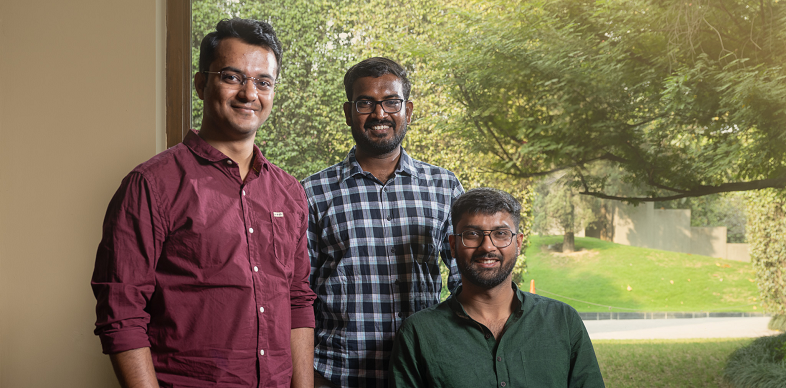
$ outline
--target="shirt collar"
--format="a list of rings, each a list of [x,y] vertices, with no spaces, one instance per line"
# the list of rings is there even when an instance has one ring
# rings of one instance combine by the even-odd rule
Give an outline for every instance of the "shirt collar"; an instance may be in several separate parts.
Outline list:
[[[183,144],[187,146],[194,154],[206,160],[214,163],[224,161],[230,159],[226,155],[216,149],[204,140],[198,135],[198,131],[191,128],[183,140]],[[259,173],[263,167],[267,170],[269,167],[270,162],[264,157],[258,147],[254,144],[253,149],[254,157],[252,163],[252,170]]]
[[[461,293],[463,286],[459,285],[446,302],[447,302],[455,314],[461,318],[466,319],[471,319],[464,309],[460,302],[458,301],[457,296]],[[510,282],[516,296],[520,303],[517,303],[512,314],[513,315],[518,317],[522,314],[525,301],[525,296],[523,292],[519,290],[515,282]]]
[[[355,154],[356,146],[353,147],[345,158],[342,163],[340,177],[340,182],[342,182],[349,178],[358,174],[363,174],[364,172],[362,168],[357,161]],[[395,175],[403,174],[407,174],[414,177],[418,177],[418,172],[413,160],[406,152],[403,147],[400,147],[401,153],[397,167],[395,171]]]

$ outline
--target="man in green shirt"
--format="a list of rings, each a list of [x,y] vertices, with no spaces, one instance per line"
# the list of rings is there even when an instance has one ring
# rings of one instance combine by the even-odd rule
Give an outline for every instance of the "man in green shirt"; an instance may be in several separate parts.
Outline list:
[[[451,214],[455,235],[450,236],[451,254],[456,258],[463,285],[445,302],[414,314],[406,320],[397,334],[391,358],[389,380],[392,387],[605,387],[589,336],[577,312],[571,307],[559,301],[520,291],[512,281],[512,271],[521,248],[524,235],[517,233],[522,206],[509,194],[495,189],[482,188],[468,191],[455,201]]]

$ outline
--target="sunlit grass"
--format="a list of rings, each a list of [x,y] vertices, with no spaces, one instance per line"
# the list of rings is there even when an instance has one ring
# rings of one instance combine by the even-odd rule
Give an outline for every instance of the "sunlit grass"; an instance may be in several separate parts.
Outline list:
[[[607,388],[628,387],[632,388],[653,387],[728,387],[723,383],[722,374],[728,356],[736,350],[751,343],[753,339],[741,339],[636,340],[597,340],[593,342],[598,360]]]
[[[751,263],[726,260],[696,255],[620,245],[591,238],[576,238],[577,253],[565,254],[546,250],[547,245],[562,242],[562,236],[530,236],[530,245],[526,252],[528,271],[521,286],[528,291],[530,279],[535,279],[536,288],[541,295],[564,301],[580,311],[609,311],[608,305],[614,307],[613,311],[730,311],[763,312],[757,300],[758,292]],[[569,298],[590,302],[583,303]]]

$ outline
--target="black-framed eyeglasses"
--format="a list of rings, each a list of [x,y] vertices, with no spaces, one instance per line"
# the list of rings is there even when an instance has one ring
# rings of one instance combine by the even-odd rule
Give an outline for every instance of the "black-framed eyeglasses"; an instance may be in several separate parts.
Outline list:
[[[233,89],[239,89],[244,86],[247,80],[251,80],[258,94],[266,94],[271,92],[275,87],[275,81],[269,79],[265,79],[248,76],[244,74],[230,70],[223,70],[218,72],[202,71],[202,73],[209,74],[215,74],[219,75],[221,85]]]
[[[489,236],[493,245],[498,248],[503,248],[508,246],[512,243],[513,237],[517,234],[508,229],[486,230],[480,230],[470,229],[458,234],[454,234],[454,236],[460,236],[463,245],[468,248],[476,248],[482,245],[485,236]]]
[[[381,101],[368,100],[348,101],[354,105],[357,112],[363,114],[369,114],[375,111],[377,104],[381,105],[385,113],[395,113],[399,112],[402,108],[403,104],[406,100],[402,99],[390,99]]]

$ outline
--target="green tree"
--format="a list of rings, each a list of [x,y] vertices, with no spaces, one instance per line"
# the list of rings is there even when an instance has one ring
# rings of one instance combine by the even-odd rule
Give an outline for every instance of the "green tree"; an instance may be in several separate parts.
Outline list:
[[[600,200],[579,195],[576,188],[570,186],[571,179],[563,173],[562,176],[543,179],[535,188],[535,198],[533,206],[534,219],[533,224],[533,231],[542,234],[547,234],[555,229],[563,230],[563,237],[562,252],[571,252],[575,251],[574,237],[576,232],[582,230],[597,219],[600,211]]]
[[[476,143],[475,150],[495,157],[494,169],[521,179],[569,169],[582,194],[635,202],[663,200],[786,185],[786,71],[786,3],[775,0],[723,0],[696,3],[673,0],[615,0],[580,2],[569,0],[508,2],[487,0],[454,5],[431,18],[440,33],[421,42],[419,53],[444,75],[433,80],[449,90],[451,97],[466,108],[462,125],[477,132],[484,141]],[[621,168],[624,182],[640,187],[645,195],[609,191],[606,176],[591,173],[592,164],[605,161]]]
[[[756,272],[763,305],[768,312],[780,315],[786,315],[786,238],[786,190],[777,190],[769,189],[748,193],[748,222],[747,235],[750,246],[751,261]]]

